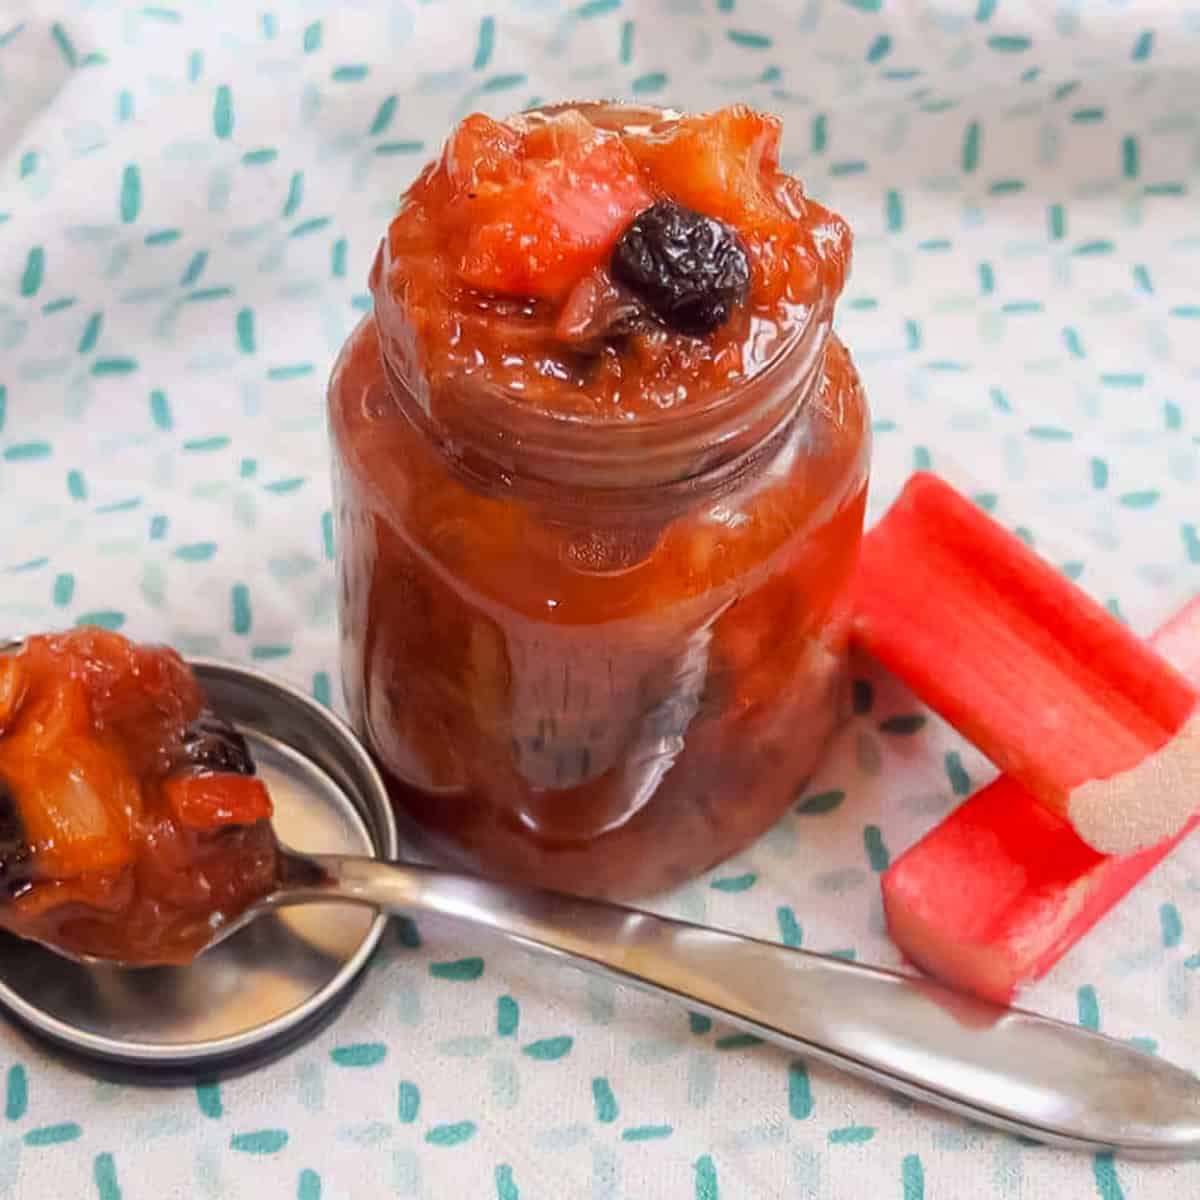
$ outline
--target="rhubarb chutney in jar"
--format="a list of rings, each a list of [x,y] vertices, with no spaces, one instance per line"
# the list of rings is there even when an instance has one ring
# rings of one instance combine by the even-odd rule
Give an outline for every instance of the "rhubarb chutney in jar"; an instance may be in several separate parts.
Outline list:
[[[371,269],[374,306],[347,341],[330,382],[343,683],[352,722],[382,768],[407,834],[428,854],[499,878],[617,899],[672,887],[740,850],[778,820],[816,764],[843,708],[849,588],[861,538],[870,432],[860,379],[830,323],[851,255],[848,227],[778,167],[779,121],[740,105],[702,116],[611,104],[570,104],[499,120],[468,116],[404,195]]]

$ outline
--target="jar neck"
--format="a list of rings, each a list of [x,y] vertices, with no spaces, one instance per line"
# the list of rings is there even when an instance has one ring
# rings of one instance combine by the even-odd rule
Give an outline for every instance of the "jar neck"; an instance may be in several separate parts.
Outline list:
[[[391,288],[377,288],[375,314],[384,373],[394,402],[474,489],[545,498],[569,489],[580,505],[638,506],[638,494],[689,493],[722,488],[758,459],[805,405],[820,383],[831,324],[832,304],[811,311],[750,376],[678,408],[622,422],[546,412],[469,377],[431,382],[423,366],[414,332]],[[386,238],[376,268],[388,274]]]

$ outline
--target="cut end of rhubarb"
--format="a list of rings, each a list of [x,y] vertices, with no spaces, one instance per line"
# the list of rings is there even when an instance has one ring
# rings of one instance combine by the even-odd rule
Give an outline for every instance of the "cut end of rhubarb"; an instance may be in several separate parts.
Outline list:
[[[1002,946],[982,945],[963,945],[945,936],[945,932],[937,920],[924,919],[918,909],[907,904],[906,897],[889,895],[885,888],[885,912],[889,934],[908,959],[921,970],[959,990],[969,992],[1001,1006],[1011,1003],[1021,982],[1020,964],[1014,964]]]
[[[1196,712],[1167,744],[1131,768],[1106,779],[1089,781],[1073,790],[1068,798],[1067,816],[1080,838],[1102,854],[1121,855],[1140,851],[1178,833],[1200,806],[1200,712]]]

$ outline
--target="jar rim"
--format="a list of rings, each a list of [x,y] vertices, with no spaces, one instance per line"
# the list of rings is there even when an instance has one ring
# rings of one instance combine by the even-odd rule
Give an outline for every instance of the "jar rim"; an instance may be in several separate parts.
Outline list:
[[[623,421],[587,414],[557,412],[531,407],[525,399],[474,381],[440,382],[437,409],[425,377],[398,367],[387,328],[403,314],[387,311],[396,302],[384,288],[375,313],[383,372],[398,403],[452,459],[476,464],[472,474],[486,476],[502,472],[508,482],[520,478],[599,491],[686,483],[735,466],[759,448],[787,419],[799,412],[819,381],[832,321],[832,304],[814,309],[752,373],[716,390],[702,401]],[[380,253],[387,255],[386,239]]]

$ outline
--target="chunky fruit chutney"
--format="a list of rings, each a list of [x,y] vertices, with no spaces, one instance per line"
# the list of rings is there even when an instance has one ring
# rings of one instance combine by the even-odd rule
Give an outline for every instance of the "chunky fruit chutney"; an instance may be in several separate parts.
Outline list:
[[[609,105],[578,105],[527,113],[504,122],[468,116],[405,195],[371,269],[375,307],[347,343],[330,383],[344,680],[352,720],[381,764],[410,835],[430,852],[490,874],[575,892],[622,898],[668,888],[738,851],[778,819],[817,760],[839,714],[847,628],[846,588],[858,555],[867,475],[868,418],[857,374],[829,324],[851,252],[848,228],[778,169],[779,122],[740,106],[698,117]]]
[[[67,634],[29,638],[15,654],[0,655],[0,927],[73,953],[141,963],[186,962],[208,943],[215,929],[275,886],[277,868],[276,844],[270,825],[271,803],[241,734],[209,710],[190,668],[170,649],[137,646],[115,633],[81,628]]]

